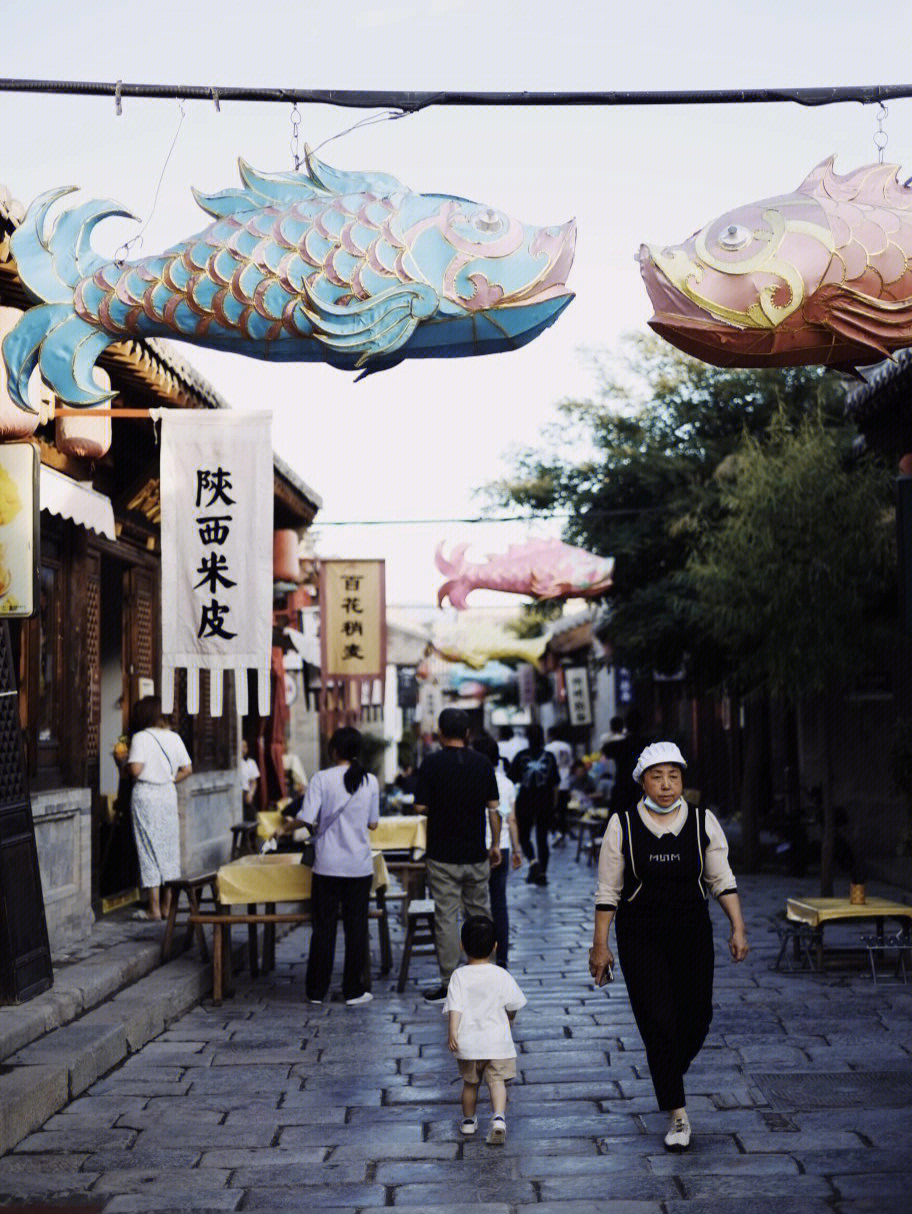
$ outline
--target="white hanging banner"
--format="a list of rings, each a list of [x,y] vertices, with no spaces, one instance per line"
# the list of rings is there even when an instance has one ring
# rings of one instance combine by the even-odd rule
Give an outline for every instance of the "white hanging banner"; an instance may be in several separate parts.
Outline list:
[[[210,715],[222,715],[222,670],[235,670],[239,712],[245,712],[247,669],[258,672],[259,715],[268,715],[272,629],[273,462],[270,413],[234,414],[221,410],[208,412],[156,410],[152,415],[161,422],[161,479],[163,711],[173,711],[173,669],[187,668],[188,712],[199,710],[199,669],[210,670]]]

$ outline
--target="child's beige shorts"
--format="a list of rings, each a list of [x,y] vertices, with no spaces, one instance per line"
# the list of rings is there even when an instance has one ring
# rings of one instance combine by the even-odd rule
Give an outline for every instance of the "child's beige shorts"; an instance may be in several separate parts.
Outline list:
[[[477,1084],[484,1080],[489,1083],[493,1080],[500,1080],[504,1081],[514,1079],[516,1075],[516,1057],[502,1059],[478,1060],[457,1059],[458,1066],[460,1075],[464,1082],[471,1084]]]

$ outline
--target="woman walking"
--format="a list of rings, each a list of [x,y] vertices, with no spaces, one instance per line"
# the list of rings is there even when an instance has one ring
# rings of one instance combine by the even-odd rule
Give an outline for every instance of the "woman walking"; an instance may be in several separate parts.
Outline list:
[[[361,734],[352,727],[339,728],[330,738],[329,753],[334,766],[317,772],[310,781],[298,817],[285,824],[284,831],[293,831],[303,824],[313,827],[315,835],[315,856],[311,895],[312,933],[306,977],[306,996],[311,1003],[322,1003],[328,993],[333,967],[338,918],[341,912],[345,942],[343,997],[348,1005],[367,1003],[373,998],[364,985],[364,973],[368,959],[368,914],[373,875],[373,861],[368,832],[376,829],[379,815],[379,785],[375,776],[366,772],[359,760],[362,743]]]
[[[509,921],[507,898],[507,881],[510,870],[522,866],[522,857],[514,808],[515,798],[515,787],[507,776],[500,758],[498,742],[490,735],[485,733],[478,736],[473,743],[473,748],[487,758],[494,768],[499,800],[498,810],[502,823],[499,842],[502,859],[500,864],[491,869],[489,880],[491,915],[494,925],[496,948],[495,964],[508,969]],[[486,827],[486,846],[490,849],[494,844],[489,823]]]
[[[170,729],[169,721],[162,714],[161,699],[155,696],[146,696],[137,703],[134,717],[136,728],[131,740],[127,761],[128,771],[135,781],[131,797],[131,806],[134,836],[138,853],[141,885],[148,892],[149,912],[137,912],[143,917],[159,920],[168,915],[170,898],[167,891],[160,891],[165,882],[181,877],[178,808],[176,786],[190,775],[192,770],[190,757],[180,736]]]
[[[706,1037],[712,1017],[713,945],[707,891],[715,897],[731,923],[729,946],[733,962],[747,957],[748,945],[735,880],[729,867],[727,840],[714,814],[687,804],[682,795],[684,760],[676,744],[660,741],[645,748],[639,756],[632,778],[642,786],[643,796],[635,805],[611,816],[600,852],[593,944],[589,961],[590,972],[600,985],[610,979],[614,958],[608,944],[609,928],[615,923],[618,953],[636,1023],[643,1041],[659,1108],[670,1115],[664,1143],[667,1150],[682,1151],[690,1146],[691,1129],[686,1109],[683,1078]]]

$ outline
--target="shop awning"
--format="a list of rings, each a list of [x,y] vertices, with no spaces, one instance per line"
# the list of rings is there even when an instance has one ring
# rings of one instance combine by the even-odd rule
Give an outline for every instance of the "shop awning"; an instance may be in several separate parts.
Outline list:
[[[40,469],[39,498],[41,510],[69,520],[110,540],[116,540],[113,507],[109,498],[89,487],[43,464]]]

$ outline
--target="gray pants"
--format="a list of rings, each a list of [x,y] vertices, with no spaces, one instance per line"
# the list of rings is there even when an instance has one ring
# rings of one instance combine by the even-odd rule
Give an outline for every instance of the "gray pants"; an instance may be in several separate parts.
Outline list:
[[[471,915],[491,916],[489,888],[490,865],[488,859],[475,864],[451,864],[426,859],[428,890],[435,903],[435,940],[442,981],[446,985],[459,963],[461,954],[460,935],[460,910],[465,918]]]

